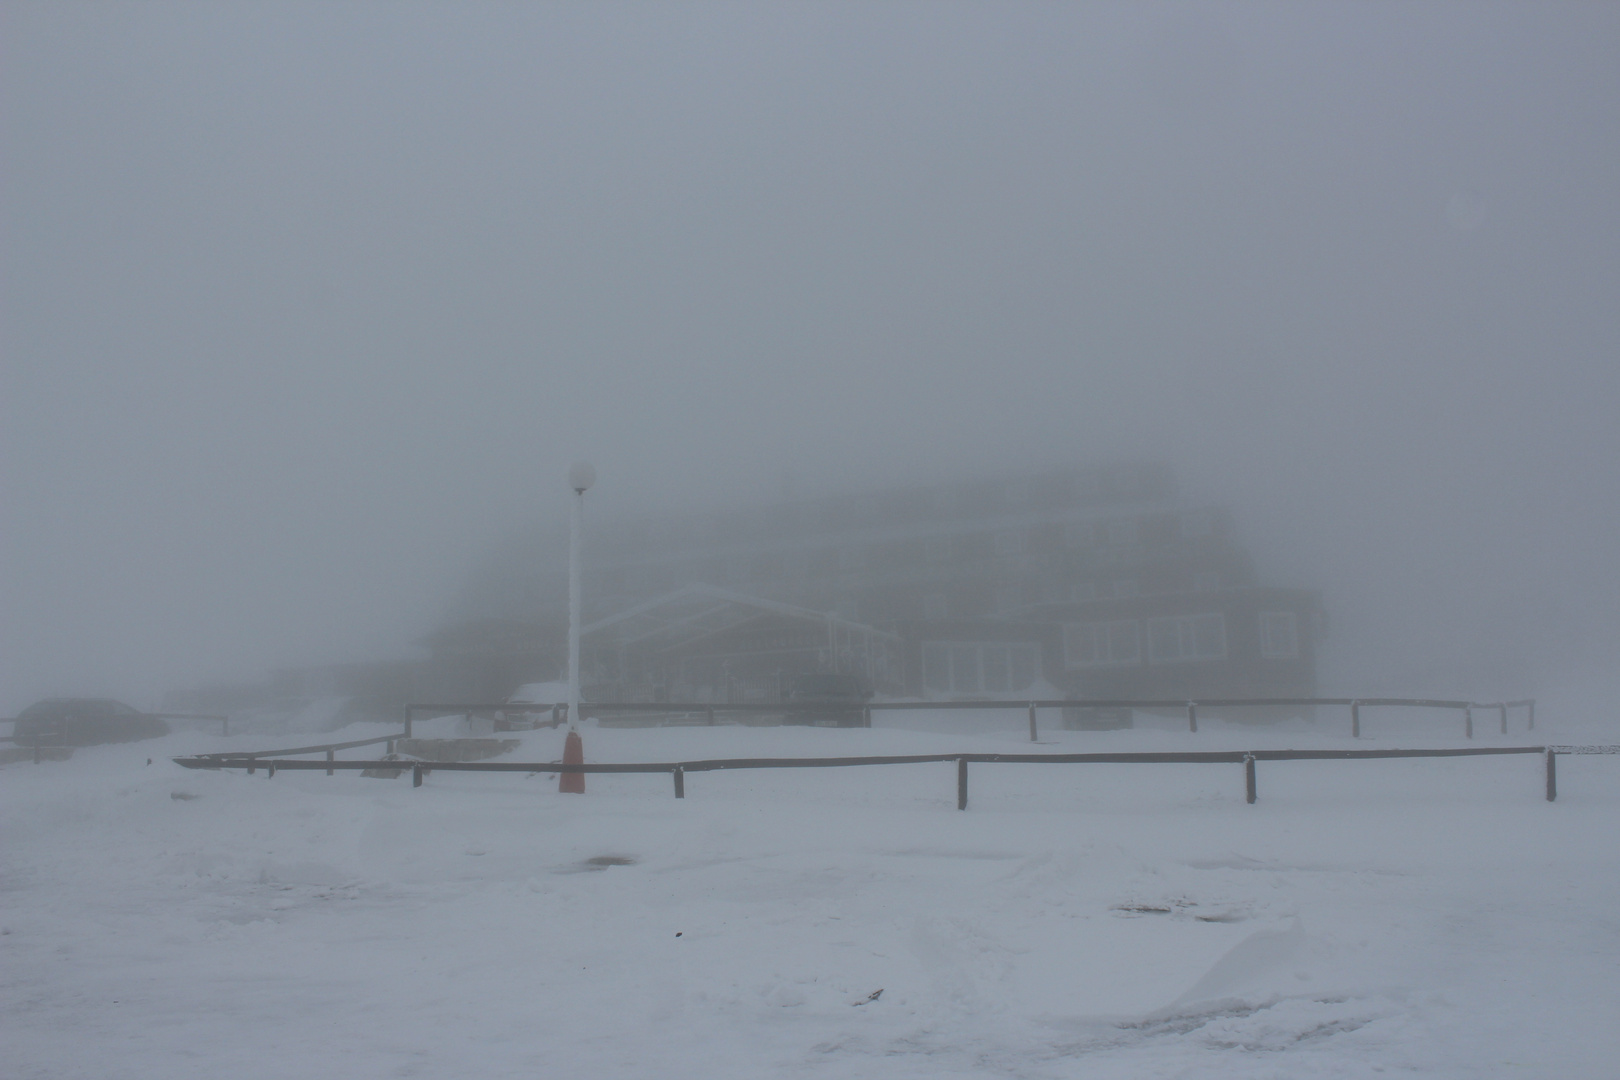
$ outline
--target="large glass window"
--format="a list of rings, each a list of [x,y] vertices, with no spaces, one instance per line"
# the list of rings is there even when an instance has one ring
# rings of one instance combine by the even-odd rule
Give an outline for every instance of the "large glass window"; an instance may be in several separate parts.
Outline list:
[[[951,675],[950,655],[946,646],[935,644],[926,644],[923,649],[923,669],[925,686],[931,690],[949,690]]]
[[[1296,614],[1290,611],[1269,611],[1260,613],[1260,647],[1262,657],[1286,659],[1299,657],[1299,638]]]
[[[1070,668],[1083,667],[1135,664],[1140,662],[1140,626],[1137,620],[1114,620],[1106,621],[1066,624],[1065,629],[1065,664]]]
[[[1226,655],[1224,617],[1219,613],[1209,613],[1147,619],[1147,631],[1149,642],[1149,656],[1152,662],[1163,663],[1223,659]]]
[[[1039,645],[1025,642],[1000,643],[928,642],[923,645],[923,668],[925,688],[930,692],[963,694],[1015,692],[1029,688],[1040,675]]]

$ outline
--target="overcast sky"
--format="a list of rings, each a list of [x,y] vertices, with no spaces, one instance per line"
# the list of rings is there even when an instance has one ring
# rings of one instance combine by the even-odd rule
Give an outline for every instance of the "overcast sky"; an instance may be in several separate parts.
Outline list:
[[[169,686],[257,676],[276,665],[402,655],[448,606],[467,569],[512,520],[564,513],[567,461],[595,460],[598,512],[769,496],[790,469],[812,491],[1141,456],[1168,461],[1190,497],[1228,502],[1267,582],[1321,588],[1334,625],[1322,666],[1327,689],[1527,694],[1573,672],[1614,671],[1620,629],[1620,4],[1348,4],[51,4],[4,4],[0,35],[3,130],[3,573],[0,711],[48,693],[105,693],[152,705]]]

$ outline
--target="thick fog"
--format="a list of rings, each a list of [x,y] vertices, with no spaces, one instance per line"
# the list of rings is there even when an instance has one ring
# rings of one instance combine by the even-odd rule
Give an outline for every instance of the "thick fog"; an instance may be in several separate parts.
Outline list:
[[[775,498],[788,474],[808,493],[1134,458],[1168,462],[1188,498],[1226,503],[1267,581],[1321,589],[1332,624],[1320,670],[1325,690],[1533,694],[1560,680],[1611,674],[1620,637],[1620,9],[1610,5],[714,5],[88,4],[5,4],[3,38],[4,192],[2,712],[48,694],[108,694],[151,705],[170,687],[260,676],[275,666],[403,655],[453,607],[468,570],[511,530],[565,515],[568,461],[596,463],[595,516]]]

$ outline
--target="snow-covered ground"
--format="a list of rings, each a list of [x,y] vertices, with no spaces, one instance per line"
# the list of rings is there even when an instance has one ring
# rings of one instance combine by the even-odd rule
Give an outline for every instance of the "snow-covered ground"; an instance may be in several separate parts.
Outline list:
[[[589,776],[586,796],[563,796],[547,775],[434,773],[422,788],[350,774],[189,772],[167,760],[184,752],[276,746],[276,739],[187,732],[156,741],[81,750],[69,761],[0,769],[0,974],[6,999],[0,1073],[14,1078],[499,1077],[1083,1077],[1516,1077],[1572,1080],[1620,1076],[1620,757],[1561,758],[1559,802],[1546,804],[1539,757],[1261,764],[1258,805],[1246,806],[1239,765],[972,766],[970,810],[956,811],[954,765],[692,774],[680,802],[667,775]],[[585,730],[588,761],[1029,749],[1020,714],[900,716],[877,730],[718,728]],[[1196,737],[1169,722],[1124,733],[1044,733],[1041,751],[1350,745],[1343,731],[1227,727],[1210,718]],[[1459,745],[1456,722],[1368,713],[1366,746]],[[1498,736],[1493,713],[1480,717],[1481,743],[1617,741],[1613,729],[1566,725],[1543,709],[1541,731]],[[525,733],[524,759],[559,758],[562,732]]]

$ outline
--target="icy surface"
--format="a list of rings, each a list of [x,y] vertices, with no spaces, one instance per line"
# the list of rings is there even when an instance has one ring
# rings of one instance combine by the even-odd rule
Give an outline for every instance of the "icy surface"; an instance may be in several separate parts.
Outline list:
[[[1258,805],[1244,805],[1240,766],[972,766],[970,810],[957,812],[953,765],[691,774],[677,802],[668,775],[589,776],[586,796],[562,796],[549,775],[433,773],[423,787],[350,775],[187,772],[167,760],[181,752],[267,746],[263,738],[183,732],[158,741],[80,750],[71,761],[0,769],[0,968],[7,1019],[0,1072],[9,1077],[687,1077],[708,1079],[773,1077],[1614,1077],[1620,1056],[1619,773],[1615,758],[1561,758],[1559,803],[1545,803],[1539,757],[1261,764]],[[584,731],[588,761],[1030,749],[1011,712],[995,732],[961,714],[879,730],[707,728]],[[1351,746],[1341,733],[1232,728],[1211,720],[1197,737],[1174,729],[1044,734],[1041,750]],[[1445,723],[1397,734],[1370,721],[1365,746],[1461,744]],[[1479,743],[1604,742],[1604,732],[1490,731]],[[524,759],[560,758],[563,732],[524,732]]]

